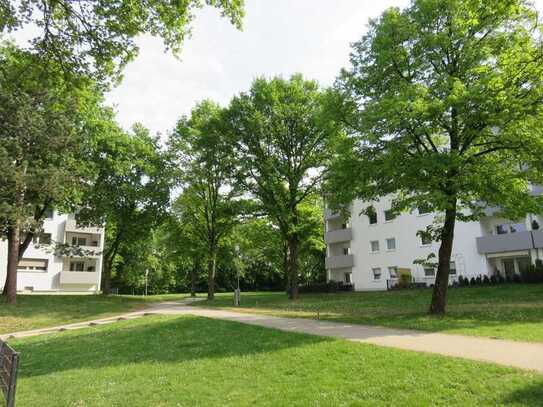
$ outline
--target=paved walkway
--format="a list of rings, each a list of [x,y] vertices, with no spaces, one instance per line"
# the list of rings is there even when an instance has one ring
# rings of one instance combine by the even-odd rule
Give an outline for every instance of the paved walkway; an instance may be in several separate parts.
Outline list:
[[[48,328],[2,335],[0,339],[20,338],[110,323],[121,320],[137,318],[147,315],[158,314],[192,315],[238,322],[292,332],[298,332],[329,337],[342,338],[347,340],[409,350],[439,354],[449,356],[488,362],[536,371],[543,373],[543,344],[521,342],[436,333],[397,329],[296,318],[285,318],[187,306],[186,302],[167,302],[153,305],[142,311],[125,314],[120,316]]]

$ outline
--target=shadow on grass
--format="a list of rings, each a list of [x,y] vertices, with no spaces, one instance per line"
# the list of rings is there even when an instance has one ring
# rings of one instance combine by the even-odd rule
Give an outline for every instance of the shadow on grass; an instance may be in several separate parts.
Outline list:
[[[513,391],[504,398],[502,402],[506,405],[510,405],[543,406],[543,379],[537,383],[528,385],[521,388]]]
[[[273,352],[283,349],[314,344],[331,340],[321,337],[298,334],[290,334],[278,331],[236,323],[189,316],[175,317],[158,317],[122,322],[102,327],[69,332],[51,336],[36,337],[12,342],[21,356],[21,363],[20,377],[32,377],[81,368],[89,368],[98,369],[106,367],[147,362],[166,363],[181,363],[199,359],[217,358]]]

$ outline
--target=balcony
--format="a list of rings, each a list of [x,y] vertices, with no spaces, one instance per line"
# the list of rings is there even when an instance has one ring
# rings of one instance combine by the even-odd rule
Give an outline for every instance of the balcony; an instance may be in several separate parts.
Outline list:
[[[85,272],[65,271],[60,272],[60,284],[63,285],[67,284],[90,285],[99,285],[99,272]]]
[[[102,253],[99,247],[95,246],[73,246],[68,252],[64,253],[64,257],[75,258],[96,258],[100,257]]]
[[[328,208],[325,208],[324,211],[324,219],[327,220],[341,219],[342,217],[340,213],[338,212],[332,212],[332,210]]]
[[[324,238],[325,242],[328,244],[342,242],[351,241],[352,239],[352,230],[351,228],[348,228],[344,229],[340,229],[332,231],[326,232]]]
[[[534,247],[532,239],[532,232],[530,231],[507,234],[486,236],[477,238],[477,248],[478,252],[483,254],[490,253],[496,253],[512,251],[526,250],[531,249]],[[541,237],[541,242],[543,245],[543,234]]]
[[[94,227],[86,227],[78,225],[76,220],[71,218],[66,219],[65,228],[65,232],[85,233],[94,234],[101,234],[103,230],[102,228]]]
[[[340,256],[335,256],[327,257],[325,261],[325,265],[327,269],[331,269],[346,268],[353,267],[354,263],[354,259],[353,255],[338,255]]]

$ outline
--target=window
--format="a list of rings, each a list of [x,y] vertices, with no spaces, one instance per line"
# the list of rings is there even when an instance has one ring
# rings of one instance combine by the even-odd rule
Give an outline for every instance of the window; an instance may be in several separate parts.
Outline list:
[[[417,207],[418,213],[420,215],[422,215],[430,213],[432,210],[429,204],[422,204]]]
[[[426,235],[422,235],[424,236],[421,236],[421,243],[423,246],[427,246],[432,244],[432,238]]]
[[[454,261],[451,261],[450,264],[450,269],[449,274],[452,275],[456,275],[456,265]]]
[[[348,227],[349,226],[345,223],[344,222],[341,226],[341,229],[347,229]]]
[[[73,261],[75,262],[70,262],[70,270],[68,271],[78,272],[82,272],[85,270],[85,266],[84,262],[77,262]]]
[[[372,207],[371,207],[367,209],[367,215],[369,220],[369,224],[377,224],[377,214],[374,208]]]
[[[515,233],[519,232],[526,231],[526,225],[522,223],[518,223],[516,224],[510,224],[509,227],[510,233]]]
[[[46,272],[47,270],[48,261],[45,259],[28,259],[22,258],[18,264],[17,271],[22,272]]]
[[[424,273],[426,277],[431,277],[435,276],[435,268],[431,267],[425,267],[424,269]]]
[[[394,279],[398,277],[398,270],[397,266],[392,266],[387,268],[389,272],[390,278]]]
[[[395,238],[389,238],[385,240],[387,241],[386,242],[387,250],[392,251],[396,250],[396,243]]]
[[[87,272],[93,272],[95,271],[95,267],[93,266],[88,266],[87,268]]]
[[[381,268],[373,268],[372,271],[373,275],[373,279],[376,280],[380,280],[381,278]]]
[[[518,223],[514,224],[502,224],[496,225],[496,234],[500,235],[505,234],[512,233],[516,233],[524,231],[526,231],[526,225],[522,223]]]
[[[53,214],[54,212],[52,208],[47,208],[44,213],[44,217],[47,219],[53,219]]]
[[[86,246],[86,238],[82,237],[73,236],[72,239],[72,246]]]
[[[385,221],[392,221],[396,217],[393,211],[391,210],[386,210],[385,212],[384,210]]]
[[[343,248],[342,251],[343,251],[343,255],[349,255],[350,253],[350,248]]]
[[[350,272],[346,272],[348,273],[345,273],[344,278],[345,276],[344,280],[346,282],[344,283],[351,284],[352,280],[352,273]]]
[[[34,235],[33,238],[33,243],[36,244],[40,244],[47,245],[51,244],[51,236],[53,236],[49,233],[41,233],[38,235]]]
[[[379,241],[372,241],[370,242],[371,252],[379,252]]]

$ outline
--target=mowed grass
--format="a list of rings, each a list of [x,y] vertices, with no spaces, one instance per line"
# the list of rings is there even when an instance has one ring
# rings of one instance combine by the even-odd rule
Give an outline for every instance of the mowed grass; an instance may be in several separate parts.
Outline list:
[[[8,305],[0,297],[0,334],[27,330],[101,318],[121,313],[137,310],[152,302],[170,299],[183,299],[185,295],[164,295],[143,297],[139,296],[113,296],[91,295],[18,295],[16,305]]]
[[[193,304],[196,306],[219,307],[279,316],[300,317],[403,328],[490,337],[522,341],[543,342],[543,285],[528,285],[514,284],[507,285],[461,288],[453,288],[448,291],[448,308],[446,316],[442,317],[431,316],[427,313],[432,293],[430,289],[381,292],[363,292],[328,294],[304,294],[296,301],[289,301],[284,293],[242,293],[242,307],[232,308],[232,294],[220,294],[215,301],[204,301]]]
[[[17,390],[17,405],[22,406],[346,406],[402,405],[407,406],[472,406],[479,405],[540,406],[543,399],[543,375],[494,365],[314,336],[291,333],[237,323],[190,316],[152,316],[91,328],[17,340],[9,342],[21,353],[21,365]]]

